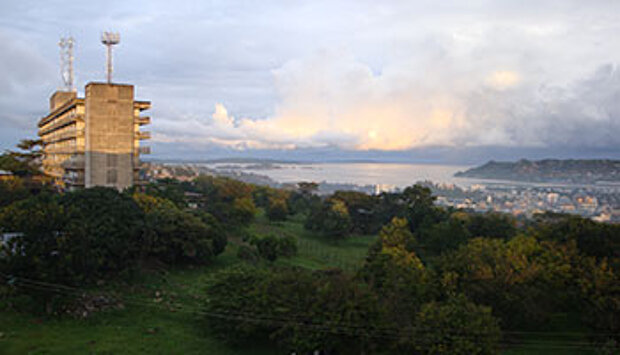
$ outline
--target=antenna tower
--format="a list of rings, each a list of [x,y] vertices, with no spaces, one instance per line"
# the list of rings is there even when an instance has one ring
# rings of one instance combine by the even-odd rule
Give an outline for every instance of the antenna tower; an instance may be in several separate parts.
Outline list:
[[[111,83],[112,79],[113,66],[112,63],[112,47],[120,42],[120,34],[111,32],[104,32],[101,37],[101,41],[107,48],[107,64],[106,68],[107,78],[107,83]]]
[[[63,84],[63,89],[67,91],[74,91],[74,74],[73,65],[74,59],[73,50],[74,40],[71,36],[67,38],[61,38],[58,44],[60,48],[60,64],[61,76]]]

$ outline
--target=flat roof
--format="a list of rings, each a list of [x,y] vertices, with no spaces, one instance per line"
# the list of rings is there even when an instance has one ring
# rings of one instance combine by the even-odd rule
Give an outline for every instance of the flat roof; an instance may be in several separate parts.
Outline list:
[[[69,110],[74,107],[78,104],[83,104],[85,99],[81,98],[75,98],[73,99],[68,101],[64,104],[57,108],[46,116],[40,119],[38,126],[41,127],[49,121],[56,117],[57,116]]]

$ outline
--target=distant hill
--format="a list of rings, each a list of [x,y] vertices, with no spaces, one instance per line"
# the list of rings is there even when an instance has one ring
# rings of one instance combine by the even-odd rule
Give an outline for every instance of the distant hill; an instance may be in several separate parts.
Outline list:
[[[620,160],[562,160],[552,159],[533,161],[523,159],[516,162],[504,162],[490,161],[481,166],[473,168],[463,172],[457,172],[454,176],[459,177],[489,179],[535,182],[591,183],[602,182],[620,182]]]

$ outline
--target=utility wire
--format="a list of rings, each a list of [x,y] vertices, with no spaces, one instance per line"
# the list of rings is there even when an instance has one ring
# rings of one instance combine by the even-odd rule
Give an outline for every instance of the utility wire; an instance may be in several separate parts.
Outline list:
[[[298,317],[279,317],[259,315],[255,313],[224,311],[214,312],[207,312],[201,309],[192,309],[185,304],[183,308],[177,308],[175,311],[212,318],[260,323],[274,325],[300,326],[315,330],[352,336],[364,336],[368,338],[395,339],[402,339],[406,336],[412,336],[431,331],[434,329],[415,327],[409,327],[405,330],[400,329],[376,327],[369,328],[365,326],[353,325],[341,322],[335,324],[316,323],[311,320]],[[51,291],[62,294],[76,296],[89,291],[64,285],[44,282],[30,279],[13,277],[0,273],[6,278],[17,280],[20,286],[36,290]],[[134,305],[161,308],[159,304],[149,302],[141,298],[124,296],[125,302]],[[471,334],[458,334],[463,330],[454,328],[443,328],[443,330],[456,330],[460,332],[452,333],[452,337],[473,340],[481,336],[487,335],[487,333]],[[509,342],[503,341],[501,345],[538,345],[546,349],[550,348],[549,344],[541,341],[529,341]],[[547,332],[524,332],[506,331],[502,333],[513,334],[575,335],[582,335],[577,333]],[[565,342],[564,348],[570,347],[589,348],[595,348],[591,343],[583,342]],[[372,334],[362,334],[361,331],[365,331]]]

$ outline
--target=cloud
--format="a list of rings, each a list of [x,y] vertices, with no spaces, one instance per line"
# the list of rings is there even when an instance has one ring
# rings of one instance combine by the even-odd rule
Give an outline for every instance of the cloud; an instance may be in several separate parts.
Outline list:
[[[26,41],[6,35],[0,30],[0,68],[2,68],[2,75],[0,75],[0,148],[3,142],[7,142],[6,149],[22,138],[36,136],[36,123],[40,117],[38,111],[47,107],[47,101],[33,102],[33,97],[40,95],[45,98],[44,94],[49,88],[46,84],[46,80],[53,76],[53,70],[38,52],[32,49]]]
[[[584,148],[597,146],[620,147],[620,143],[613,133],[618,127],[618,87],[616,63],[620,63],[620,1],[601,1],[585,6],[579,1],[544,2],[527,0],[465,2],[449,0],[438,6],[427,1],[337,1],[317,0],[301,5],[278,1],[174,2],[159,1],[88,3],[63,2],[43,3],[28,0],[0,3],[0,32],[10,39],[0,51],[6,74],[0,78],[1,144],[12,145],[16,137],[34,133],[35,120],[46,113],[46,100],[58,83],[56,43],[60,34],[76,36],[76,73],[78,89],[86,82],[103,78],[104,51],[98,39],[102,29],[120,30],[123,42],[115,51],[115,79],[134,84],[139,98],[153,101],[153,150],[159,152],[182,143],[195,150],[207,151],[213,147],[238,150],[283,149],[399,150],[435,146],[556,147],[570,145]]]
[[[520,78],[519,74],[513,71],[505,70],[499,70],[490,74],[487,78],[487,83],[494,88],[499,90],[503,90],[512,87],[516,85],[520,82]]]
[[[344,149],[367,150],[401,150],[429,146],[522,146],[539,147],[577,144],[591,147],[608,145],[620,146],[620,137],[608,133],[620,130],[620,118],[617,105],[620,86],[618,70],[615,65],[603,65],[588,76],[563,86],[550,84],[512,70],[482,68],[461,78],[461,68],[454,63],[443,61],[436,66],[430,65],[414,73],[402,64],[386,65],[380,74],[358,60],[351,53],[323,51],[304,60],[294,60],[273,72],[279,99],[274,115],[265,119],[233,118],[222,104],[217,104],[210,120],[196,121],[185,129],[195,140],[243,149],[286,149],[333,146]],[[179,135],[177,128],[166,135]],[[179,141],[188,140],[187,135],[180,135]],[[436,77],[429,81],[429,72]]]
[[[474,93],[468,99],[467,125],[464,130],[463,141],[470,138],[469,143],[486,143],[483,141],[471,140],[471,137],[490,137],[491,143],[507,145],[548,146],[620,147],[620,137],[612,133],[620,130],[620,109],[617,101],[620,96],[620,74],[616,64],[606,64],[601,66],[585,77],[574,81],[564,86],[552,85],[534,84],[512,91],[491,92],[484,90]],[[486,127],[493,127],[491,134],[477,133]]]

